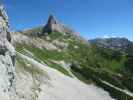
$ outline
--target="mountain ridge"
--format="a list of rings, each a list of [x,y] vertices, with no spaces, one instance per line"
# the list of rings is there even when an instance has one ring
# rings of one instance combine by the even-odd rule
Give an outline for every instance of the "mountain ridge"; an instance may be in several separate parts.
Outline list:
[[[132,55],[133,47],[133,42],[129,40],[126,38],[121,38],[117,37],[119,38],[115,37],[117,38],[101,38],[90,40],[89,41],[89,42],[98,46],[112,49],[116,49],[120,51],[128,53],[130,55]]]

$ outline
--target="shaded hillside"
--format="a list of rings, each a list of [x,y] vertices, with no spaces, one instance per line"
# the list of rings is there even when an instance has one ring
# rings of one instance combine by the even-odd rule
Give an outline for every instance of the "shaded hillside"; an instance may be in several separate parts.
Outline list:
[[[113,49],[125,52],[129,54],[129,55],[133,55],[132,51],[133,53],[133,42],[128,40],[129,39],[123,38],[106,38],[104,39],[99,39],[89,40],[89,42],[98,46],[101,47]]]

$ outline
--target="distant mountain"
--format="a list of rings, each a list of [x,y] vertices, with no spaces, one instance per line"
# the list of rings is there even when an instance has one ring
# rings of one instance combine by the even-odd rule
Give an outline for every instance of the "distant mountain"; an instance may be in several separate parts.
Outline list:
[[[100,38],[98,39],[90,40],[88,41],[92,44],[98,45],[96,46],[103,47],[113,49],[119,50],[120,51],[125,52],[131,55],[133,55],[133,42],[125,38],[106,38],[102,39]]]

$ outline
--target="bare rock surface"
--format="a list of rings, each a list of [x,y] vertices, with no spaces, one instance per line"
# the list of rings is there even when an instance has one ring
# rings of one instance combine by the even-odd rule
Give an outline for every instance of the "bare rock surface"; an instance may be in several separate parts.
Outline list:
[[[48,21],[44,27],[44,31],[43,34],[46,34],[54,32],[58,32],[66,34],[70,33],[68,34],[75,34],[75,32],[73,30],[59,22],[55,17],[55,16],[51,14],[48,19]]]
[[[8,23],[8,18],[5,12],[4,6],[0,5],[0,99],[3,100],[7,100],[11,99],[10,100],[14,98],[15,96],[15,88],[14,84],[15,74],[15,66],[14,68],[15,62],[15,50],[11,43],[10,42],[11,37],[9,36],[11,36],[9,32],[8,31],[9,26]]]

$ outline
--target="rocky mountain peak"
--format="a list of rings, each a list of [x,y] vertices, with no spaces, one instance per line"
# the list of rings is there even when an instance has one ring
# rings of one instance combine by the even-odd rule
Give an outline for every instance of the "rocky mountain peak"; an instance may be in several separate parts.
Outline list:
[[[48,20],[47,24],[57,24],[58,23],[54,15],[52,14],[50,14]]]
[[[47,22],[45,26],[44,27],[44,33],[58,32],[61,32],[62,34],[63,30],[62,25],[58,22],[54,15],[50,14]]]
[[[60,22],[59,22],[53,14],[50,14],[47,22],[46,25],[45,24],[43,31],[44,29],[43,34],[45,34],[46,36],[47,33],[58,32],[66,34],[69,33],[73,33],[71,34],[76,33],[74,31]]]

